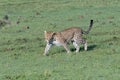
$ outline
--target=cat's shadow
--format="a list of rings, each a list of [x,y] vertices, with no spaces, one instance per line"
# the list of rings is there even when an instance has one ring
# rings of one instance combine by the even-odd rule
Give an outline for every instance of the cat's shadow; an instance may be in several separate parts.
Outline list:
[[[98,46],[94,44],[95,45],[90,45],[87,47],[87,51],[95,50],[94,49]],[[75,52],[77,50],[73,47],[71,48],[70,49],[71,52]],[[59,53],[66,52],[66,50],[64,49],[60,50],[59,49]],[[80,47],[80,51],[84,51],[84,47],[82,47],[84,46]],[[54,53],[52,54],[57,54],[55,53]],[[58,52],[57,51],[57,53],[58,53]]]

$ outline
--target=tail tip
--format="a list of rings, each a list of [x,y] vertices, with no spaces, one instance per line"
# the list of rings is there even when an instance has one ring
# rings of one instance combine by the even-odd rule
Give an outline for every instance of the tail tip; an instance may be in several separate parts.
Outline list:
[[[93,22],[93,19],[91,19],[91,22]]]

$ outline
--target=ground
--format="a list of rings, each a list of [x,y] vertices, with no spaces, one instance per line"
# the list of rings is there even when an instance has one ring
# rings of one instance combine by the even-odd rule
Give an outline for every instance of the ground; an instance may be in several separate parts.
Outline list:
[[[120,1],[118,0],[61,0],[25,0],[0,0],[0,20],[4,20],[3,17],[8,14],[9,20],[12,24],[7,24],[1,25],[0,23],[0,80],[119,80],[120,78],[120,41]],[[69,45],[72,51],[71,55],[67,55],[63,47],[58,47],[54,46],[51,48],[49,56],[45,56],[43,55],[46,42],[44,40],[44,31],[60,31],[73,26],[81,27],[82,29],[87,30],[91,19],[95,21],[92,29],[88,35],[84,35],[88,42],[88,51],[84,51],[82,44],[81,49],[79,53],[76,54],[72,45]]]

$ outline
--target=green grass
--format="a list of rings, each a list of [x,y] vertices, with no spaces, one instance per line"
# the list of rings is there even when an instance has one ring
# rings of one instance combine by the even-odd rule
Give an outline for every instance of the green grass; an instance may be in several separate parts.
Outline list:
[[[33,0],[0,0],[0,21],[4,15],[9,15],[9,20],[13,23],[10,25],[0,26],[0,80],[119,80],[120,78],[120,25],[120,20],[119,16],[120,10],[120,0]],[[94,21],[94,25],[90,33],[86,37],[88,41],[88,51],[84,51],[81,44],[81,49],[79,53],[72,52],[71,55],[67,55],[63,47],[57,47],[55,46],[51,48],[49,56],[43,56],[44,49],[46,44],[44,40],[44,30],[59,31],[73,26],[77,26],[83,28],[81,29],[87,30],[89,23],[92,18]],[[16,23],[16,22],[20,16],[20,23],[16,25]],[[75,49],[71,44],[70,47],[71,49]],[[26,30],[26,26],[29,26],[30,28]]]

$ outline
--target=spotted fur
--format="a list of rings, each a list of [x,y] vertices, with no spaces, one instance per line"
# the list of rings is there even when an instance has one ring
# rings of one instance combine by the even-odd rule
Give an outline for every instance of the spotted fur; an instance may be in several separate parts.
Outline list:
[[[76,48],[76,52],[79,52],[80,48],[80,46],[78,45],[83,44],[84,46],[84,50],[87,50],[87,42],[82,36],[82,34],[88,34],[91,29],[93,24],[93,20],[91,20],[90,23],[89,27],[87,31],[83,31],[81,28],[77,27],[72,27],[59,32],[44,31],[45,39],[47,43],[45,49],[44,55],[48,55],[48,52],[52,45],[63,46],[67,52],[68,53],[70,53],[70,49],[69,49],[67,44],[70,42],[72,42],[75,48]]]

